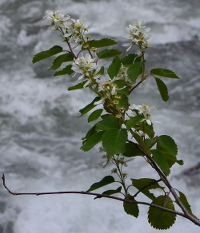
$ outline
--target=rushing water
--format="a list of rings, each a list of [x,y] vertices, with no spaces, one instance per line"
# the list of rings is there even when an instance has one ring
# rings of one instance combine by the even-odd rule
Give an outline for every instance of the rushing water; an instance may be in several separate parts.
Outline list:
[[[174,166],[171,180],[174,186],[186,193],[196,215],[200,216],[199,188],[200,182],[199,154],[200,148],[199,124],[200,110],[199,74],[200,68],[200,43],[198,38],[200,30],[199,1],[170,0],[166,1],[154,0],[147,1],[143,0],[78,1],[64,0],[51,1],[11,0],[0,0],[0,128],[0,172],[6,174],[8,186],[14,191],[27,191],[87,190],[92,183],[97,181],[109,173],[111,168],[103,169],[97,165],[101,160],[101,155],[95,150],[89,153],[80,152],[81,140],[88,127],[86,118],[76,118],[79,109],[91,100],[92,94],[86,90],[68,92],[67,88],[73,82],[71,77],[52,77],[52,73],[46,70],[50,67],[50,62],[46,61],[33,65],[31,61],[34,54],[61,42],[57,34],[48,30],[42,18],[47,9],[55,10],[59,9],[75,17],[86,18],[88,22],[94,24],[93,34],[105,36],[120,37],[125,33],[125,29],[130,21],[134,19],[144,20],[151,29],[152,37],[150,41],[152,46],[147,53],[148,68],[159,67],[170,68],[182,77],[181,81],[169,81],[171,100],[163,104],[157,92],[154,94],[154,84],[148,81],[136,94],[135,105],[147,100],[158,109],[154,119],[162,122],[155,125],[158,134],[169,134],[176,140],[179,146],[179,158],[186,160],[183,167]],[[147,208],[142,207],[140,217],[136,219],[123,213],[122,204],[111,200],[101,199],[94,201],[92,197],[79,195],[39,196],[11,196],[1,187],[0,214],[0,233],[56,233],[84,233],[139,232],[151,233],[156,231],[148,225],[146,216]],[[188,221],[178,217],[176,225],[165,232],[199,233],[200,229]],[[139,159],[136,164],[127,168],[130,173],[136,176],[146,176],[151,175],[152,170]]]

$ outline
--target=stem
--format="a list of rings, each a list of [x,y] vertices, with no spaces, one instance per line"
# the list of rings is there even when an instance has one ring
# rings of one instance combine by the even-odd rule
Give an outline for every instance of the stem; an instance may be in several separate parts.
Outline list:
[[[171,210],[164,207],[159,206],[154,204],[148,203],[146,202],[134,201],[127,199],[119,198],[119,197],[102,194],[92,192],[78,191],[67,191],[49,192],[13,192],[7,187],[6,182],[5,176],[3,173],[2,177],[3,185],[6,190],[11,194],[15,196],[30,195],[40,196],[43,195],[48,195],[65,194],[79,194],[90,195],[94,196],[103,197],[120,201],[130,203],[145,205],[147,205],[151,207],[160,209],[164,211],[176,214],[181,216],[185,218],[187,218],[183,213],[176,211]],[[200,222],[199,225],[200,227]]]

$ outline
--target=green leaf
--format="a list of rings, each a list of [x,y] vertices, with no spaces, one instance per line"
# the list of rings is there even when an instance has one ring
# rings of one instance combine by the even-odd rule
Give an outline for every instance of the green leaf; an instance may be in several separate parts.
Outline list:
[[[137,204],[135,203],[129,203],[124,201],[123,204],[124,211],[129,215],[131,215],[137,218],[139,214],[139,209]],[[135,201],[135,199],[129,195],[125,198],[132,201]]]
[[[142,115],[137,115],[139,116],[131,117],[130,118],[130,119],[126,121],[126,125],[128,130],[130,129],[140,122],[144,119],[144,116]]]
[[[97,132],[96,129],[96,125],[93,126],[93,127],[89,129],[84,138],[82,138],[82,140],[86,140],[87,139],[91,136]],[[83,143],[84,145],[84,142]]]
[[[92,191],[100,188],[107,185],[112,183],[115,182],[114,178],[111,176],[105,176],[101,181],[97,182],[92,185],[91,186],[87,191],[87,192],[91,192]]]
[[[139,156],[143,156],[142,152],[141,152],[135,144],[131,143],[126,143],[125,146],[125,150],[123,154],[125,157],[132,157]]]
[[[173,71],[166,69],[159,68],[154,68],[156,69],[152,69],[150,72],[151,74],[160,76],[161,77],[171,78],[176,79],[180,79]]]
[[[127,111],[129,107],[129,102],[127,101],[129,101],[128,97],[124,94],[122,95],[121,95],[120,99],[117,101],[119,101],[117,105],[116,103],[116,108],[118,109]]]
[[[97,53],[98,58],[101,59],[109,58],[118,56],[119,55],[123,52],[120,51],[115,49],[107,50],[108,49],[104,50],[100,51],[102,52]]]
[[[163,150],[166,151],[171,154],[175,156],[176,156],[178,152],[178,148],[174,140],[170,136],[164,135],[162,135],[158,137],[157,140],[158,143],[157,146],[159,150]]]
[[[58,71],[54,73],[54,76],[64,75],[68,74],[69,75],[75,72],[71,69],[72,65],[69,65],[67,66],[61,70]]]
[[[161,187],[155,179],[146,178],[143,178],[139,179],[131,179],[132,183],[132,185],[138,189],[142,193],[151,199],[154,200],[155,198],[154,194],[149,191],[149,190],[154,189],[163,189],[165,188]]]
[[[117,129],[109,129],[109,130],[105,132],[102,138],[102,144],[105,150],[109,156],[112,156],[116,154],[122,154],[125,150],[125,146],[127,139],[127,133],[126,129],[121,129],[123,130]]]
[[[104,75],[104,66],[101,66],[101,68],[97,74],[102,75]]]
[[[108,195],[109,196],[114,194],[119,193],[121,192],[122,186],[118,187],[117,189],[113,190],[108,190],[102,193],[104,195]],[[101,196],[97,196],[93,199],[102,198],[102,196]]]
[[[121,63],[125,66],[129,66],[132,65],[135,60],[138,56],[137,54],[128,54],[127,56],[121,59]]]
[[[119,58],[118,56],[114,58],[112,62],[108,68],[107,72],[110,78],[112,79],[116,76],[117,76],[118,73],[120,69],[121,65],[121,63]]]
[[[149,138],[145,139],[145,143],[148,148],[151,149],[157,142],[157,140],[151,139],[147,139]]]
[[[56,45],[56,46],[53,47],[48,50],[40,52],[41,53],[36,54],[33,58],[32,63],[35,63],[42,60],[50,57],[56,54],[63,52],[63,51],[62,47]]]
[[[84,151],[88,151],[92,149],[95,145],[101,141],[102,137],[104,132],[102,131],[98,131],[100,132],[97,132],[93,134],[87,139],[84,141],[84,145],[79,149],[82,149]]]
[[[163,230],[169,229],[175,222],[176,220],[176,215],[173,213],[172,213],[150,206],[148,213],[148,220],[151,226],[156,229]],[[174,211],[174,205],[170,197],[168,196],[159,196],[153,200],[152,204],[161,206]]]
[[[85,114],[95,107],[96,107],[95,102],[99,101],[101,98],[99,97],[95,97],[93,101],[89,104],[83,108],[78,111],[82,114],[78,117],[84,116],[83,115]]]
[[[90,116],[88,118],[88,122],[94,121],[98,119],[100,116],[103,110],[104,109],[98,109],[96,110],[90,114]]]
[[[148,154],[150,153],[150,152],[146,146],[141,136],[137,133],[133,132],[132,134],[135,139],[138,143],[140,148],[145,152]]]
[[[192,212],[191,207],[185,195],[183,194],[185,193],[183,193],[179,191],[178,190],[179,194],[179,198],[182,203],[189,212],[189,213],[195,217],[195,218],[199,220]],[[177,201],[176,202],[178,205]]]
[[[166,175],[168,176],[170,173],[170,167],[166,158],[161,151],[154,149],[156,150],[151,150],[151,151],[153,155],[152,159],[153,159],[160,168],[165,174]]]
[[[157,78],[155,78],[156,83],[161,96],[164,102],[165,100],[165,102],[168,101],[169,97],[167,86],[165,84],[161,79]]]
[[[85,82],[86,83],[86,81],[81,83],[79,83],[73,86],[68,88],[68,91],[77,90],[79,89],[83,89],[84,87]]]
[[[92,46],[93,47],[98,48],[110,46],[118,44],[117,42],[111,39],[107,38],[104,38],[100,40],[94,40],[88,41],[88,43],[91,49]]]
[[[107,116],[103,118],[103,120],[97,123],[96,126],[96,130],[108,130],[113,128],[120,129],[120,126],[118,120],[112,115],[107,115]]]
[[[117,93],[120,94],[125,94],[127,97],[129,94],[129,87],[128,89],[126,81],[122,80],[117,80],[112,83],[115,83],[117,85],[118,89]]]
[[[139,76],[140,74],[141,76],[142,71],[142,67],[143,63],[141,62],[136,62],[130,66],[127,71],[128,76],[131,81],[133,82],[137,81],[136,80]]]
[[[63,62],[66,62],[73,61],[73,57],[74,58],[72,54],[66,53],[68,54],[63,54],[59,56],[54,60],[52,66],[48,69],[50,70],[54,70],[59,68]]]

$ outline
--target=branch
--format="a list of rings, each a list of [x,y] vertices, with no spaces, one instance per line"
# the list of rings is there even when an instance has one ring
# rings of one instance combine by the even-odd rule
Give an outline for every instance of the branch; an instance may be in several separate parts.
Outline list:
[[[172,213],[183,217],[189,219],[186,215],[180,212],[171,210],[164,207],[149,203],[145,202],[137,201],[133,201],[129,199],[125,199],[114,196],[113,196],[102,194],[92,192],[80,191],[67,191],[49,192],[14,192],[9,189],[6,184],[6,181],[4,173],[2,176],[3,185],[6,190],[11,194],[15,196],[30,195],[40,196],[43,195],[47,195],[66,194],[80,194],[96,196],[101,197],[112,199],[119,201],[126,202],[131,204],[135,204],[146,205],[151,207],[160,209],[164,211]],[[199,225],[200,227],[200,222]]]

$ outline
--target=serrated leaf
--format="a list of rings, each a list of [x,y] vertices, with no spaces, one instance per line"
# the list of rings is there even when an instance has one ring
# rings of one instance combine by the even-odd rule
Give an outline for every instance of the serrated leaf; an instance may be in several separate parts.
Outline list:
[[[129,101],[128,97],[124,94],[122,95],[121,96],[119,100],[118,98],[118,104],[116,104],[116,109],[118,109],[127,111],[129,107]]]
[[[134,203],[129,203],[124,201],[123,204],[124,211],[129,215],[131,215],[137,218],[139,214],[139,211],[138,204]],[[129,195],[125,198],[132,201],[135,201],[135,199]]]
[[[82,114],[78,117],[84,116],[83,115],[85,114],[95,107],[96,107],[95,102],[99,101],[101,98],[99,97],[95,97],[93,101],[89,104],[83,108],[78,111]]]
[[[166,151],[175,156],[176,156],[178,152],[178,148],[175,142],[172,137],[171,137],[167,135],[162,135],[157,138],[158,145],[157,145],[159,149],[162,149]],[[163,148],[160,148],[161,147]]]
[[[114,194],[119,193],[121,192],[122,186],[118,187],[117,189],[113,190],[108,190],[102,193],[104,195],[109,195],[109,196]],[[97,196],[93,199],[102,198],[102,196],[101,196]]]
[[[149,191],[149,190],[154,189],[163,189],[163,187],[161,187],[155,179],[146,178],[142,178],[140,179],[131,179],[132,183],[133,186],[137,188],[137,189],[141,191],[141,193],[142,193],[148,197],[153,200],[154,198],[155,200],[155,198],[154,194]]]
[[[96,110],[90,114],[90,116],[88,118],[88,122],[94,121],[98,119],[100,116],[103,110],[104,109],[98,109]]]
[[[142,115],[137,115],[139,116],[131,117],[130,118],[130,119],[126,121],[126,125],[128,130],[135,126],[137,123],[141,122],[144,118],[144,116]]]
[[[127,72],[129,79],[133,82],[135,82],[139,76],[140,75],[142,74],[142,62],[137,62],[133,63],[128,69]]]
[[[109,129],[109,130],[105,132],[102,138],[102,143],[103,147],[109,156],[112,156],[116,154],[121,154],[123,153],[125,149],[125,145],[127,140],[127,133],[126,129]]]
[[[156,69],[152,69],[150,72],[151,74],[156,75],[163,77],[176,79],[180,79],[173,71],[166,69],[158,68],[154,68]]]
[[[103,120],[97,123],[96,126],[96,130],[108,130],[113,128],[120,129],[120,126],[118,120],[112,115],[106,115],[108,116],[104,116]]]
[[[139,156],[143,156],[142,152],[141,152],[135,144],[131,143],[126,143],[125,148],[125,150],[123,154],[125,157],[132,157]]]
[[[88,41],[88,43],[91,49],[92,46],[93,47],[98,48],[110,46],[118,44],[116,41],[108,38],[104,38],[99,40],[94,40]]]
[[[152,138],[150,139],[154,138],[155,133],[154,130],[153,124],[149,125],[149,123],[148,125],[146,121],[143,121],[138,123],[139,127],[137,127],[137,129],[142,131],[143,132],[147,135],[150,137],[148,138]]]
[[[69,65],[67,66],[61,70],[58,71],[54,73],[54,76],[67,75],[67,74],[70,75],[75,72],[71,69],[72,65]]]
[[[50,57],[54,55],[62,52],[63,51],[62,47],[55,45],[57,46],[54,46],[48,50],[40,52],[41,53],[36,54],[33,58],[32,63],[35,63],[42,60]]]
[[[79,83],[73,86],[68,88],[68,91],[77,90],[79,89],[83,89],[84,87],[85,82],[86,83],[86,81],[81,83]]]
[[[161,96],[164,102],[165,100],[165,102],[168,101],[169,98],[168,89],[164,82],[160,79],[159,78],[155,78],[156,83]]]
[[[100,188],[107,185],[112,183],[116,181],[115,180],[112,176],[105,176],[101,181],[97,182],[92,185],[91,186],[87,191],[87,192],[91,192],[92,191]]]
[[[105,49],[107,50],[102,50],[101,52],[97,53],[98,58],[100,59],[104,59],[108,58],[115,57],[121,54],[122,52],[118,50],[114,49],[109,50]]]
[[[169,229],[175,222],[176,220],[176,215],[173,213],[172,213],[150,206],[148,213],[148,220],[151,226],[156,229],[163,230]],[[174,211],[175,210],[174,207],[173,203],[170,197],[168,196],[159,196],[153,200],[152,204],[161,206]]]
[[[100,132],[97,132],[91,135],[89,138],[84,141],[84,145],[79,149],[82,149],[84,151],[88,151],[90,150],[97,144],[101,141],[102,137],[104,132],[102,131],[98,131]]]
[[[125,66],[129,66],[132,65],[135,60],[138,56],[137,54],[128,54],[127,56],[121,59],[121,63]]]
[[[121,65],[121,64],[120,60],[118,56],[116,56],[113,60],[109,67],[108,68],[107,72],[110,78],[112,79],[116,76],[117,76],[118,73],[120,69]]]
[[[66,62],[73,61],[73,57],[74,58],[72,54],[66,53],[68,54],[63,54],[59,56],[54,60],[52,65],[49,69],[49,70],[53,70],[57,69],[61,66],[63,62]]]
[[[170,173],[170,167],[166,158],[161,151],[154,149],[156,150],[151,150],[152,154],[153,154],[152,158],[160,168],[165,174],[166,175],[168,176]]]

